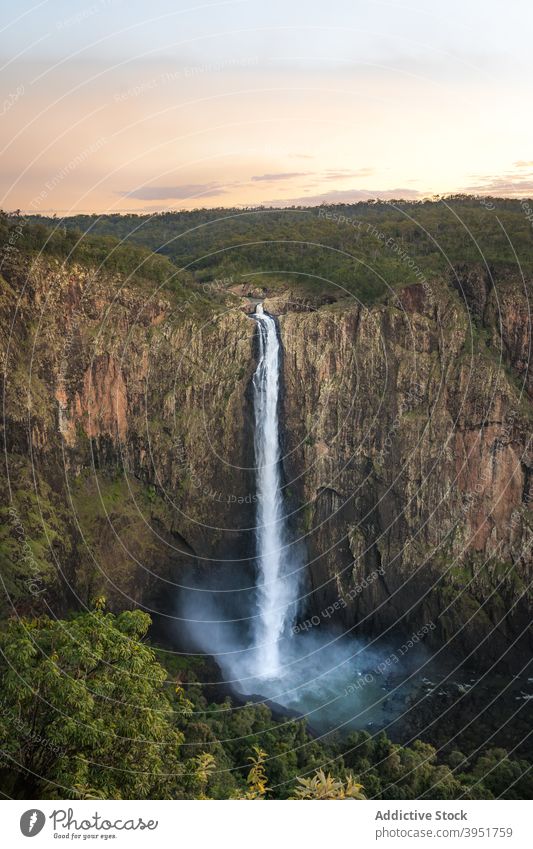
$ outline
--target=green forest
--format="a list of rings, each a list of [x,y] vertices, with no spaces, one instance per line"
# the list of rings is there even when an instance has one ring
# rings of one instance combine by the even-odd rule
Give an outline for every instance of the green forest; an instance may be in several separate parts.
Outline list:
[[[150,798],[319,799],[453,799],[530,798],[533,788],[530,764],[523,759],[511,758],[501,748],[488,748],[469,757],[453,747],[444,754],[420,740],[405,748],[390,741],[384,733],[353,732],[345,738],[315,739],[309,735],[304,720],[275,721],[264,704],[232,705],[231,700],[211,704],[195,678],[195,658],[172,659],[165,668],[164,653],[146,641],[151,618],[139,610],[126,611],[116,616],[105,612],[105,599],[97,599],[93,610],[62,620],[46,618],[5,621],[0,636],[2,692],[0,719],[1,762],[0,789],[7,796],[17,798],[146,799]]]
[[[332,295],[337,298],[354,297],[367,304],[389,296],[397,286],[435,276],[450,276],[458,263],[478,263],[484,266],[521,268],[527,274],[533,267],[533,208],[525,201],[454,196],[436,201],[380,201],[309,208],[205,209],[189,212],[166,212],[149,215],[78,215],[63,219],[40,219],[41,223],[54,229],[48,250],[80,250],[78,240],[94,245],[93,236],[117,239],[117,258],[109,257],[109,262],[118,266],[129,256],[132,264],[143,260],[133,246],[146,248],[171,261],[176,270],[173,285],[177,285],[190,273],[200,282],[223,278],[237,284],[246,282],[273,288],[290,282],[297,290]],[[44,242],[44,229],[37,238]]]

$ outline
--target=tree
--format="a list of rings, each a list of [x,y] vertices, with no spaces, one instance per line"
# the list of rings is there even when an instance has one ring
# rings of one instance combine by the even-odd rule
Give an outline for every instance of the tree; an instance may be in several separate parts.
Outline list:
[[[244,797],[250,800],[264,799],[267,791],[267,777],[264,765],[267,758],[267,753],[257,746],[253,746],[253,750],[254,754],[247,759],[251,762],[251,768],[248,774],[247,779],[248,789]]]
[[[184,769],[178,758],[183,734],[174,727],[173,710],[179,715],[187,714],[190,706],[181,693],[167,693],[163,686],[168,673],[156,662],[153,650],[141,643],[151,619],[140,610],[125,612],[116,617],[98,609],[65,621],[47,618],[10,621],[0,634],[0,670],[2,689],[0,708],[1,788],[10,796],[109,798],[161,798],[178,795]],[[200,765],[203,776],[210,766],[205,762]]]
[[[293,798],[302,800],[305,799],[313,799],[326,800],[333,799],[340,800],[344,799],[363,800],[366,798],[361,784],[357,783],[352,775],[348,775],[346,781],[341,781],[335,778],[329,773],[326,775],[321,768],[316,771],[314,776],[310,778],[303,778],[299,777],[297,780],[299,785],[295,791]]]

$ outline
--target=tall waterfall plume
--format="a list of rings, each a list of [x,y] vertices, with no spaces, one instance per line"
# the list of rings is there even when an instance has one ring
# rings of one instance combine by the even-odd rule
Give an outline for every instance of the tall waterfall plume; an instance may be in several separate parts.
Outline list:
[[[281,670],[281,644],[293,598],[288,598],[290,583],[283,580],[284,572],[284,548],[287,543],[286,525],[281,488],[279,423],[278,419],[280,356],[280,344],[275,321],[259,304],[253,317],[258,324],[259,354],[258,364],[253,379],[255,426],[254,444],[257,486],[257,517],[256,536],[259,573],[258,588],[258,612],[255,636],[259,673],[268,676],[278,676]]]

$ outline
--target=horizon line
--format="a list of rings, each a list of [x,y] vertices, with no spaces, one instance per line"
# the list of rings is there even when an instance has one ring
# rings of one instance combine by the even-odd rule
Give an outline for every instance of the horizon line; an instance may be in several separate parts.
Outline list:
[[[425,195],[418,198],[384,198],[377,196],[351,201],[324,202],[312,204],[292,204],[285,206],[260,204],[199,206],[191,208],[167,208],[144,210],[126,208],[100,211],[90,210],[67,210],[52,208],[39,211],[21,208],[11,209],[0,209],[2,213],[9,215],[22,214],[28,217],[48,217],[61,214],[62,218],[80,215],[102,216],[117,215],[131,215],[188,214],[211,210],[237,210],[241,212],[265,210],[272,211],[307,210],[322,208],[349,207],[372,204],[380,204],[393,206],[397,204],[408,205],[416,205],[462,199],[484,201],[514,201],[518,203],[526,201],[533,201],[533,195],[503,195],[477,194],[465,192],[453,192],[440,195]]]

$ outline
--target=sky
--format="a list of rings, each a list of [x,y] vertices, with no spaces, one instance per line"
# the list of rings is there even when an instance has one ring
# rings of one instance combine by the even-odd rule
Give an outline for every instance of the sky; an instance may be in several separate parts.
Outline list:
[[[0,0],[0,127],[0,208],[44,213],[151,211],[200,207],[311,204],[372,198],[418,198],[457,192],[524,197],[533,195],[533,122],[530,47],[533,7],[529,0],[460,0],[407,2],[367,0],[224,0],[220,2],[177,0],[18,0],[17,4]]]

